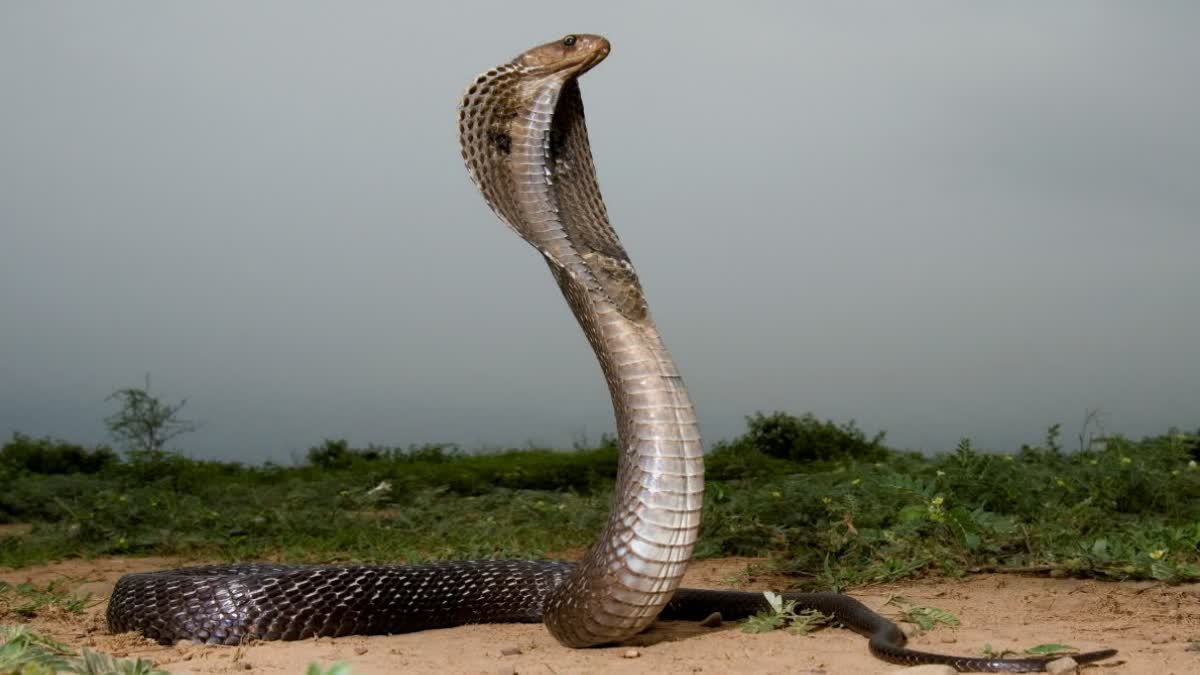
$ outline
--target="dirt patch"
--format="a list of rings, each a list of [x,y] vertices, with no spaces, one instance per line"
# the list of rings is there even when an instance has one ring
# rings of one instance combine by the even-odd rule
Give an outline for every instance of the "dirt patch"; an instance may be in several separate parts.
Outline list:
[[[7,537],[15,537],[27,535],[32,531],[32,524],[26,523],[0,523],[0,539]]]
[[[663,622],[624,647],[572,651],[558,645],[540,625],[469,626],[393,636],[323,638],[291,643],[258,643],[236,648],[189,644],[161,646],[131,634],[110,635],[104,623],[105,603],[101,600],[82,615],[34,618],[31,627],[77,647],[83,646],[118,655],[149,658],[173,673],[225,673],[231,671],[300,674],[311,663],[350,662],[354,675],[405,673],[684,673],[711,672],[798,673],[885,673],[898,669],[869,656],[864,638],[843,629],[827,629],[803,638],[782,632],[754,635],[742,633],[734,624],[711,629],[683,622]],[[912,646],[931,651],[977,655],[986,643],[997,649],[1020,649],[1047,642],[1065,643],[1086,650],[1112,646],[1122,651],[1118,658],[1091,673],[1200,673],[1200,652],[1188,650],[1189,641],[1200,640],[1200,584],[1173,587],[1155,583],[1114,583],[983,574],[963,580],[929,580],[876,586],[857,590],[852,595],[887,615],[895,613],[883,604],[895,593],[954,613],[963,624],[914,637]],[[193,564],[165,558],[109,559],[73,561],[0,572],[0,579],[14,583],[29,580],[41,583],[66,577],[72,586],[103,600],[120,574]],[[785,580],[755,573],[750,559],[697,560],[688,572],[686,583],[694,587],[779,589]]]

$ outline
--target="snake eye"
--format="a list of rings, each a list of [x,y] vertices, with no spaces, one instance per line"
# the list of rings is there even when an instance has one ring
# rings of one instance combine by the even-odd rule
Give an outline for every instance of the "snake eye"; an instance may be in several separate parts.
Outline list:
[[[575,35],[566,35],[562,40],[562,44],[566,47],[571,47],[575,45],[577,38]]]

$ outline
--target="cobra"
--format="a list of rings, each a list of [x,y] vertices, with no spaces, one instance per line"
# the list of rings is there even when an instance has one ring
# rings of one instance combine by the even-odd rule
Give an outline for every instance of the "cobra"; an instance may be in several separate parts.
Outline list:
[[[462,156],[472,179],[495,214],[541,254],[597,357],[612,397],[620,447],[615,493],[604,529],[578,564],[544,561],[454,561],[421,565],[325,566],[243,564],[206,566],[124,576],[117,583],[106,615],[112,631],[136,630],[165,644],[184,639],[236,645],[247,639],[299,639],[314,636],[395,633],[471,623],[543,621],[559,643],[578,648],[615,644],[637,634],[658,618],[697,620],[719,611],[725,619],[739,619],[769,608],[761,593],[678,588],[698,535],[703,497],[703,448],[692,401],[653,321],[637,273],[609,221],[594,171],[578,78],[609,55],[609,41],[594,35],[570,35],[530,50],[480,75],[466,90],[459,109],[458,124]],[[943,663],[963,671],[1042,671],[1045,658],[1003,659],[946,656],[909,650],[898,627],[849,596],[833,593],[787,593],[785,599],[828,614],[843,625],[868,636],[871,653],[887,661],[903,664]],[[1084,664],[1112,656],[1114,649],[1075,656]]]

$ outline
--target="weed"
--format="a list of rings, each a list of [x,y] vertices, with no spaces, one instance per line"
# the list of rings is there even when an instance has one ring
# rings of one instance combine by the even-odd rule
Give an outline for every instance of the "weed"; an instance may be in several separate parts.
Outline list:
[[[92,651],[86,648],[77,654],[67,645],[33,632],[22,626],[0,626],[0,672],[24,675],[49,675],[63,672],[84,675],[169,675],[166,671],[156,669],[151,661],[143,659],[122,659]]]
[[[930,631],[939,623],[951,626],[956,626],[960,623],[957,617],[950,612],[933,607],[917,605],[911,600],[903,596],[893,596],[887,601],[887,605],[898,607],[900,611],[899,620],[917,625],[923,631]]]
[[[13,585],[0,580],[0,620],[11,615],[23,619],[29,619],[45,613],[48,609],[64,613],[76,614],[95,604],[90,593],[80,596],[68,592],[64,587],[68,579],[57,579],[40,586],[27,582]]]
[[[339,662],[332,665],[327,669],[322,669],[318,663],[310,663],[307,668],[305,675],[350,675],[351,671],[350,665],[344,662]]]
[[[749,618],[743,623],[742,630],[748,633],[762,633],[786,627],[790,632],[800,635],[807,635],[815,629],[828,624],[832,618],[814,609],[795,610],[796,601],[784,601],[781,595],[768,591],[763,594],[772,609],[763,611]]]

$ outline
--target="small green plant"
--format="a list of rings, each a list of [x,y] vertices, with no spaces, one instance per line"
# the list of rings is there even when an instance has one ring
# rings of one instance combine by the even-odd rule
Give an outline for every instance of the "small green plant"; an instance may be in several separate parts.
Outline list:
[[[327,669],[322,669],[320,665],[316,663],[310,663],[307,668],[305,675],[351,675],[351,668],[349,664],[344,662],[339,662],[332,665]]]
[[[934,607],[918,605],[911,600],[903,596],[893,596],[885,603],[900,609],[899,620],[908,623],[912,623],[918,626],[923,631],[930,631],[939,623],[951,626],[956,626],[960,623],[957,617],[951,613]]]
[[[97,603],[92,601],[90,593],[80,596],[74,595],[65,589],[66,579],[55,579],[41,586],[28,582],[13,585],[0,580],[0,620],[10,614],[22,619],[34,618],[52,608],[67,613],[78,613]]]
[[[763,594],[770,606],[770,610],[765,610],[747,619],[742,627],[743,632],[752,633],[763,633],[787,627],[790,632],[800,635],[807,635],[817,628],[828,624],[832,618],[814,609],[795,610],[796,601],[786,601],[778,594],[768,591]]]
[[[1021,651],[1022,655],[1045,657],[1066,656],[1078,652],[1078,648],[1069,645],[1054,643],[1046,643],[1033,646]],[[985,644],[980,653],[987,658],[1005,658],[1019,653],[1014,650],[1005,649],[996,651],[989,642]]]
[[[0,626],[0,673],[17,673],[21,675],[47,675],[66,670],[70,667],[63,655],[72,653],[68,646],[46,637],[35,634],[22,626]]]
[[[155,668],[153,662],[145,659],[122,659],[92,651],[85,647],[81,653],[74,652],[69,646],[45,636],[33,632],[22,626],[0,626],[0,673],[14,673],[20,675],[51,675],[55,673],[75,673],[81,675],[170,675],[165,671]]]
[[[1078,652],[1078,649],[1069,645],[1054,643],[1044,643],[1025,649],[1024,653],[1031,655],[1043,656],[1050,655],[1067,654],[1073,652]]]

